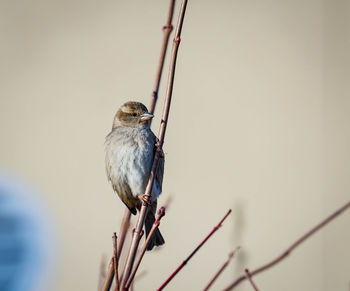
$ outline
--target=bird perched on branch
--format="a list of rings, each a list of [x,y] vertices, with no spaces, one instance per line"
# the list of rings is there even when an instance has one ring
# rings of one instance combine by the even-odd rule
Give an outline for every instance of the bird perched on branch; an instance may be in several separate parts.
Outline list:
[[[105,144],[106,156],[106,169],[108,178],[118,195],[122,201],[134,215],[141,209],[142,201],[147,201],[145,192],[152,166],[157,141],[156,137],[150,128],[149,120],[154,117],[148,111],[144,104],[137,102],[127,102],[120,107],[115,116],[111,132],[107,135]],[[149,198],[149,205],[145,220],[145,229],[147,237],[155,219],[155,214],[157,206],[157,199],[162,190],[162,184],[164,168],[164,157],[160,157],[158,166],[151,195]],[[147,249],[151,250],[154,246],[158,246],[164,244],[164,240],[158,228],[157,228]]]

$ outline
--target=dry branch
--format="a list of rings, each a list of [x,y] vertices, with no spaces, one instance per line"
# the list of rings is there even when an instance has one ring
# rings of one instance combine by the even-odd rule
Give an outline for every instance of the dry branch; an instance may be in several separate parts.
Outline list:
[[[121,227],[118,244],[117,256],[118,262],[124,245],[126,235],[130,227],[130,220],[131,212],[126,208],[121,225]]]
[[[130,211],[126,208],[121,225],[121,228],[119,238],[117,254],[117,261],[119,261],[120,255],[122,251],[127,231],[128,231],[130,224],[130,215],[131,215]],[[114,276],[115,271],[114,268],[113,258],[112,257],[111,261],[106,279],[102,290],[105,291],[109,291],[111,287]]]
[[[118,267],[118,263],[117,252],[118,254],[117,247],[117,237],[115,232],[114,231],[113,240],[113,260],[114,274],[116,285],[115,291],[119,291],[119,284]]]
[[[249,282],[255,291],[259,291],[256,285],[252,279],[252,275],[250,273],[248,269],[245,269],[245,276],[246,278]]]
[[[206,242],[221,226],[223,222],[231,212],[233,210],[229,209],[225,215],[220,221],[205,238],[194,250],[179,266],[169,277],[157,290],[159,291],[163,289],[176,275],[187,263],[193,256]]]
[[[112,284],[112,283],[114,276],[114,271],[113,258],[112,258],[109,265],[109,268],[105,283],[104,284],[102,290],[105,291],[109,291]]]
[[[140,254],[131,273],[127,282],[125,286],[125,290],[127,290],[130,286],[134,278],[142,259],[150,242],[153,235],[156,229],[159,227],[161,218],[165,215],[165,208],[163,207],[161,207],[158,211],[157,217],[144,244],[141,249]]]
[[[155,154],[149,180],[146,188],[145,193],[149,195],[143,203],[141,208],[133,237],[127,258],[121,285],[121,289],[124,290],[124,286],[125,286],[131,271],[140,239],[139,234],[143,227],[148,205],[147,200],[151,194],[155,177],[156,171],[157,173],[158,164],[162,150],[162,148],[164,141],[168,118],[172,96],[173,85],[174,81],[176,63],[178,48],[180,43],[180,39],[183,22],[187,3],[187,0],[183,0],[182,5],[180,9],[180,15],[178,21],[174,39],[172,52],[170,64],[170,69],[169,73],[168,82],[163,113],[158,136],[159,140]]]
[[[288,256],[292,251],[302,243],[316,232],[322,228],[350,207],[350,201],[344,205],[313,228],[302,236],[297,240],[290,246],[280,255],[276,258],[270,262],[250,272],[251,277],[270,268],[278,263]],[[226,291],[231,290],[239,284],[244,280],[246,279],[246,275],[242,275],[236,279],[232,284],[225,289],[224,290]]]

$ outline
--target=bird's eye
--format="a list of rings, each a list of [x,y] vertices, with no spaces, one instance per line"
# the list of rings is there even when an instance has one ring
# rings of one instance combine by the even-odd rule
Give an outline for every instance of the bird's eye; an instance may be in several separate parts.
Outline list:
[[[132,116],[135,117],[138,115],[135,113],[133,113]]]

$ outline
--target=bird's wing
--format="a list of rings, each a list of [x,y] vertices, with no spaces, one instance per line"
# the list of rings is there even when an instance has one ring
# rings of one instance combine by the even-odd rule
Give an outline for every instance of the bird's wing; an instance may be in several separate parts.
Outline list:
[[[140,202],[137,198],[133,197],[132,192],[128,184],[127,183],[123,183],[122,185],[119,183],[114,183],[112,182],[113,189],[115,190],[123,203],[125,204],[132,214],[136,215],[137,211],[136,210],[135,204],[136,205],[140,204]],[[122,195],[118,194],[120,193],[124,194]]]
[[[165,163],[164,157],[160,157],[159,160],[158,167],[155,179],[156,179],[156,181],[160,189],[160,192],[162,192],[162,186],[164,170],[164,161]]]

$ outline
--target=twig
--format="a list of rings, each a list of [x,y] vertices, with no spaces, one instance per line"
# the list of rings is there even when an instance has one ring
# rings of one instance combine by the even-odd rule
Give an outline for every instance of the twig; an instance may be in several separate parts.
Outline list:
[[[154,233],[157,228],[159,227],[161,218],[165,215],[165,208],[163,207],[161,207],[158,211],[157,217],[154,223],[153,224],[149,234],[145,242],[142,247],[140,254],[130,275],[128,280],[125,286],[125,290],[127,290],[132,282],[140,264],[143,257],[149,244]]]
[[[297,247],[312,235],[319,230],[338,216],[348,208],[350,207],[350,201],[344,205],[313,228],[302,236],[290,246],[280,255],[276,258],[270,262],[250,272],[251,276],[253,276],[268,269],[281,261],[285,258]],[[226,291],[231,290],[239,284],[244,280],[246,279],[246,275],[241,275],[241,276],[237,278],[234,282],[225,289],[224,290]]]
[[[108,272],[105,283],[104,282],[103,289],[101,290],[105,291],[109,291],[111,287],[114,276],[114,271],[113,256],[110,261]]]
[[[115,291],[119,291],[119,284],[118,267],[117,249],[117,237],[115,232],[114,231],[113,240],[113,260],[114,274],[116,285]]]
[[[126,235],[129,229],[130,225],[130,219],[131,213],[128,208],[126,208],[124,214],[122,222],[121,227],[118,244],[118,248],[117,255],[118,263],[124,244]]]
[[[163,112],[161,123],[159,131],[159,140],[157,146],[157,150],[155,153],[152,167],[149,180],[145,192],[148,195],[142,205],[139,215],[134,235],[131,244],[126,262],[125,268],[123,273],[123,277],[121,285],[122,290],[123,290],[132,268],[135,256],[140,239],[138,235],[142,229],[144,222],[147,210],[148,203],[147,203],[152,190],[156,172],[157,172],[158,164],[164,141],[166,129],[170,107],[172,96],[172,92],[174,80],[176,63],[178,49],[180,41],[180,37],[187,3],[187,0],[183,0],[177,25],[173,46],[170,64],[170,68],[167,88],[164,107]]]
[[[110,261],[108,272],[105,283],[104,282],[103,289],[101,290],[105,291],[109,291],[112,284],[112,283],[114,276],[114,270],[113,257]]]
[[[255,291],[259,291],[257,287],[252,279],[252,277],[248,269],[245,269],[245,276],[247,280],[248,280]]]
[[[170,3],[169,9],[168,16],[165,26],[164,25],[162,29],[163,31],[163,40],[160,55],[154,86],[152,93],[151,102],[150,101],[149,112],[152,114],[154,114],[155,107],[158,99],[158,95],[161,78],[164,65],[165,58],[169,40],[170,35],[173,29],[172,22],[173,15],[175,3],[175,0],[171,0]],[[151,118],[150,123],[152,120]]]
[[[205,243],[221,226],[223,222],[231,212],[231,209],[229,209],[225,215],[220,221],[205,238],[194,250],[179,266],[170,276],[157,290],[159,291],[163,289],[187,263],[192,257]]]
[[[204,289],[204,291],[207,291],[221,274],[225,269],[228,265],[231,260],[234,256],[236,252],[241,248],[239,247],[238,247],[233,250],[233,251],[229,253],[228,258],[225,262],[217,272],[211,280]]]
[[[119,262],[120,255],[123,248],[124,243],[126,234],[128,230],[130,223],[130,215],[131,215],[130,211],[126,208],[124,214],[123,219],[121,224],[121,228],[119,238],[117,254],[117,261]],[[111,287],[114,276],[115,271],[114,270],[113,258],[112,257],[110,265],[109,263],[109,268],[105,283],[102,290],[105,291],[109,291]]]

